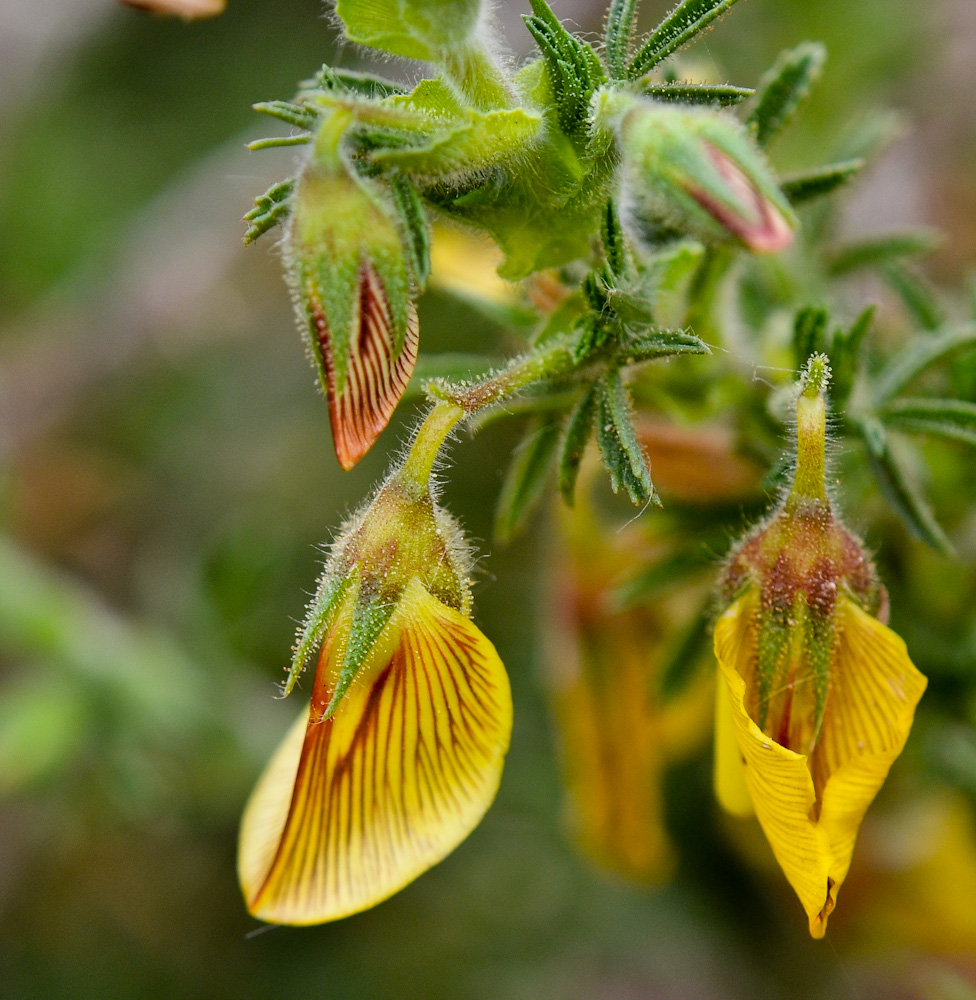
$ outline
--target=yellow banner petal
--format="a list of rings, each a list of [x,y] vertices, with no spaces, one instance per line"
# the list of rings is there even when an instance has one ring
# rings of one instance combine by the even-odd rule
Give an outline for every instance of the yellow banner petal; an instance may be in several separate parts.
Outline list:
[[[286,737],[252,795],[242,822],[238,873],[250,912],[263,920],[297,925],[320,923],[367,909],[392,895],[453,850],[477,824],[495,797],[511,732],[512,708],[508,679],[494,647],[466,617],[436,599],[415,579],[407,588],[380,644],[390,652],[366,665],[331,719],[315,723],[305,712]],[[313,699],[317,715],[325,703],[344,650],[349,620],[326,637]]]
[[[812,759],[784,748],[762,732],[745,710],[745,676],[750,678],[757,653],[753,601],[746,597],[734,603],[720,618],[715,628],[715,650],[730,699],[734,729],[744,764],[745,781],[758,818],[776,858],[808,914],[812,936],[822,938],[840,886],[847,874],[860,822],[908,737],[915,706],[925,687],[925,678],[912,666],[901,638],[848,600],[843,600],[837,612],[839,639],[831,671],[831,685],[823,730]]]

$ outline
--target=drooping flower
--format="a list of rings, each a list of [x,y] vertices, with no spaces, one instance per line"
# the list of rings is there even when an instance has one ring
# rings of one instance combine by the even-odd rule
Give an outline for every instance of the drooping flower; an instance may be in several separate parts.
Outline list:
[[[904,642],[878,618],[886,616],[886,594],[862,545],[835,517],[824,482],[826,358],[817,354],[805,370],[797,403],[797,462],[791,493],[770,520],[746,538],[732,555],[722,585],[724,609],[715,627],[714,646],[719,668],[716,721],[716,792],[725,809],[744,816],[754,811],[780,865],[808,914],[811,935],[821,937],[849,868],[860,823],[904,745],[926,682],[910,661]]]
[[[410,379],[417,359],[419,328],[414,300],[423,286],[427,268],[425,235],[423,212],[409,182],[401,181],[397,189],[379,180],[362,178],[346,161],[342,142],[352,119],[339,108],[323,119],[311,156],[297,180],[286,244],[300,324],[307,331],[309,349],[328,399],[336,455],[343,468],[349,469],[367,452],[388,421]]]
[[[641,883],[655,883],[670,875],[674,855],[665,823],[663,786],[667,770],[693,750],[706,730],[711,693],[704,676],[667,699],[659,689],[670,646],[694,622],[708,585],[701,577],[680,583],[652,604],[622,607],[617,593],[621,583],[668,557],[670,551],[660,539],[650,540],[638,525],[610,532],[602,525],[578,489],[576,505],[560,511],[561,550],[553,572],[554,591],[547,622],[547,685],[557,725],[567,800],[567,823],[583,851],[602,868]]]
[[[471,621],[467,551],[454,520],[434,502],[428,481],[435,447],[424,455],[415,448],[402,468],[388,479],[367,509],[351,521],[335,547],[298,645],[285,693],[290,692],[306,660],[314,657],[315,671],[310,705],[298,718],[262,775],[246,807],[240,833],[238,873],[249,911],[262,920],[288,924],[313,924],[343,917],[380,903],[450,853],[480,821],[496,794],[512,726],[511,694],[506,672],[492,644]],[[440,440],[462,411],[446,404],[434,411],[424,427]]]

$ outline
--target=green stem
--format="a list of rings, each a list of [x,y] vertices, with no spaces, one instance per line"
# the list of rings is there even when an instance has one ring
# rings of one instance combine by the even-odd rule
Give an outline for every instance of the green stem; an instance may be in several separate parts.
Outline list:
[[[427,492],[432,468],[442,444],[452,429],[465,415],[465,410],[451,401],[443,401],[438,403],[431,409],[417,433],[411,446],[405,462],[397,476],[400,482],[420,494]]]
[[[529,384],[543,379],[566,374],[576,368],[577,364],[570,342],[561,339],[554,342],[541,352],[532,353],[515,360],[509,367],[500,372],[472,385],[443,382],[436,382],[428,386],[428,392],[437,399],[448,401],[460,407],[469,415],[498,402]]]
[[[513,107],[517,103],[515,94],[507,77],[486,48],[480,42],[469,42],[464,45],[442,51],[439,55],[438,63],[446,80],[470,106],[484,111]]]

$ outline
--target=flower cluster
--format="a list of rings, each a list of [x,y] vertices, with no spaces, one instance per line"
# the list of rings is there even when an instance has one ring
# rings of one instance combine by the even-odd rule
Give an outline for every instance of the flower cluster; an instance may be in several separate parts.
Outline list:
[[[291,101],[257,105],[300,133],[255,144],[306,146],[296,174],[255,201],[246,242],[283,222],[285,260],[301,329],[326,394],[336,457],[347,470],[373,447],[419,368],[419,302],[434,261],[434,284],[455,295],[469,240],[498,252],[497,276],[466,284],[465,303],[524,344],[519,356],[475,379],[465,357],[445,356],[424,387],[430,407],[404,458],[337,539],[297,646],[284,694],[311,668],[312,697],[259,780],[241,823],[239,874],[249,911],[264,920],[301,925],[336,919],[379,903],[447,855],[477,824],[496,794],[512,727],[511,691],[499,655],[472,621],[469,554],[456,524],[435,500],[430,473],[447,434],[476,415],[528,412],[528,428],[500,492],[497,534],[507,540],[524,527],[553,477],[572,512],[559,521],[564,546],[548,625],[550,693],[560,729],[569,808],[579,842],[602,866],[649,883],[667,876],[672,852],[663,788],[666,768],[697,746],[711,675],[666,691],[705,658],[707,567],[687,532],[672,540],[667,524],[609,534],[576,486],[588,452],[599,453],[612,485],[644,510],[673,497],[697,530],[725,506],[756,502],[761,465],[778,451],[767,399],[742,379],[734,350],[708,358],[730,328],[749,329],[757,358],[782,361],[788,259],[800,261],[802,295],[843,268],[844,254],[812,254],[796,207],[839,188],[861,164],[848,160],[786,178],[777,176],[764,150],[804,100],[823,63],[823,48],[807,44],[782,54],[758,90],[681,81],[659,66],[731,5],[732,0],[685,0],[637,47],[633,1],[610,4],[603,54],[565,29],[544,0],[534,0],[526,21],[539,55],[513,74],[498,57],[478,0],[439,4],[437,19],[415,0],[339,1],[337,10],[349,40],[436,65],[440,74],[409,89],[386,79],[324,67]],[[848,872],[861,821],[905,744],[925,682],[887,622],[887,596],[864,546],[838,519],[825,477],[828,382],[837,414],[857,395],[844,429],[866,446],[873,473],[914,532],[946,550],[949,543],[903,476],[886,436],[886,421],[923,419],[926,406],[891,398],[925,367],[976,334],[946,336],[879,369],[878,384],[857,394],[871,312],[832,330],[825,309],[799,308],[793,328],[796,434],[792,484],[775,512],[736,545],[724,566],[712,619],[715,657],[715,792],[729,813],[755,816],[819,938]],[[976,416],[964,401],[926,403],[965,431]],[[642,607],[620,600],[620,575],[644,576]],[[740,119],[728,108],[744,100],[751,110]],[[684,423],[717,429],[716,442]]]

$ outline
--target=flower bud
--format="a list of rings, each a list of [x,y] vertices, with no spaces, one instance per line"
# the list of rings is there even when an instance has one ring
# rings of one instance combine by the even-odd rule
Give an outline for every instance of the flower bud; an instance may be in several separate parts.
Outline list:
[[[297,647],[285,694],[290,691],[307,660],[315,659],[311,702],[285,738],[253,792],[241,821],[238,874],[250,912],[265,921],[309,925],[340,918],[380,903],[448,854],[477,824],[495,797],[511,732],[512,708],[508,678],[494,647],[470,620],[469,552],[454,521],[433,499],[428,478],[437,446],[464,411],[444,403],[430,414],[403,466],[388,479],[365,510],[351,519],[337,541]]]
[[[297,180],[287,243],[296,307],[328,400],[336,455],[343,468],[350,469],[369,449],[386,424],[409,381],[417,358],[419,327],[413,299],[420,289],[404,226],[391,190],[381,182],[362,178],[349,168],[337,149],[344,124],[339,110],[324,121],[311,157]]]
[[[736,241],[755,253],[772,253],[785,249],[792,241],[796,219],[764,159],[742,125],[725,114],[704,110],[674,108],[634,98],[612,104],[606,113],[615,125],[624,162],[625,192],[639,222],[670,226],[708,242]]]
[[[905,742],[926,681],[910,662],[903,642],[877,618],[886,616],[886,596],[863,545],[836,519],[824,482],[827,359],[815,354],[804,371],[796,406],[796,465],[792,490],[775,514],[732,552],[721,586],[723,612],[715,625],[714,646],[720,669],[716,723],[716,791],[723,806],[737,814],[755,812],[778,861],[807,911],[812,936],[821,937],[850,863],[859,824]]]

